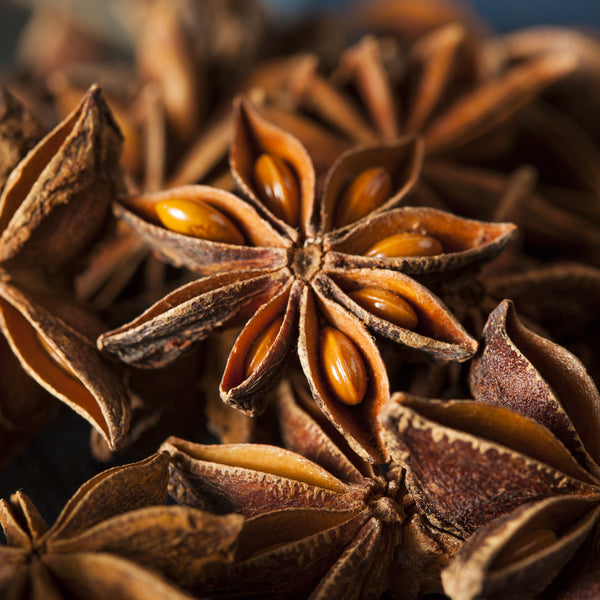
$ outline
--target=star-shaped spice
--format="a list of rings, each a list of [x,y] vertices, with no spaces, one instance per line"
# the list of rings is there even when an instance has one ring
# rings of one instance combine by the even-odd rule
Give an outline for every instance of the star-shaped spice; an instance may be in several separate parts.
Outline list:
[[[95,338],[105,327],[74,301],[68,290],[69,269],[100,232],[109,214],[109,206],[120,184],[118,165],[121,137],[97,87],[92,87],[75,111],[37,144],[9,174],[0,199],[0,329],[24,370],[48,391],[71,407],[94,425],[113,449],[123,443],[129,420],[129,405],[123,385],[114,370],[95,348]],[[10,393],[0,398],[0,415],[28,412],[26,408],[14,405],[21,402],[23,395]],[[27,417],[36,422],[38,415],[32,414]],[[35,401],[28,406],[34,412]]]
[[[159,597],[190,600],[190,596],[179,590],[173,581],[185,582],[203,570],[205,564],[228,559],[243,521],[239,515],[217,516],[186,507],[164,506],[167,497],[168,459],[165,454],[156,454],[140,462],[113,468],[101,473],[81,486],[66,505],[54,524],[49,528],[30,499],[23,492],[16,492],[8,501],[0,500],[0,522],[8,545],[0,545],[0,595],[5,598],[40,600],[125,598],[140,600]]]
[[[511,179],[506,173],[506,164],[514,164],[513,155],[518,151],[516,134],[523,112],[548,87],[573,71],[577,64],[577,57],[563,48],[545,51],[514,64],[494,64],[486,57],[486,38],[472,28],[471,20],[451,10],[436,12],[436,3],[427,13],[432,19],[411,29],[417,10],[410,3],[391,7],[384,28],[394,36],[368,35],[345,51],[331,74],[322,73],[316,56],[303,54],[289,60],[278,69],[278,76],[256,82],[266,98],[262,111],[283,127],[295,125],[294,132],[308,148],[319,144],[318,153],[335,152],[339,146],[322,134],[314,144],[313,131],[317,125],[352,145],[393,140],[405,134],[418,134],[424,140],[425,152],[422,174],[411,203],[445,208],[465,217],[491,220],[510,187]],[[586,235],[578,243],[597,243],[598,236],[585,219],[529,190],[522,207],[522,224],[525,231],[547,239],[576,241],[575,226]]]
[[[247,518],[241,533],[236,553],[230,563],[222,563],[220,573],[209,580],[200,577],[195,584],[200,589],[227,598],[242,594],[246,597],[327,598],[379,598],[386,591],[395,599],[417,598],[430,591],[440,591],[439,570],[460,545],[457,539],[433,528],[415,511],[411,501],[405,494],[401,469],[393,467],[386,469],[368,463],[359,458],[320,412],[310,397],[299,388],[295,393],[286,381],[279,388],[279,407],[283,438],[289,450],[261,444],[201,445],[174,438],[167,440],[162,448],[171,454],[170,491],[178,502],[221,512],[239,512]]]
[[[530,598],[545,589],[597,526],[600,515],[600,452],[598,433],[600,425],[600,394],[579,360],[568,351],[520,325],[510,301],[503,301],[490,316],[485,330],[483,351],[473,362],[469,381],[476,401],[432,401],[398,394],[386,409],[383,436],[392,457],[408,467],[407,486],[414,494],[416,502],[439,525],[466,537],[473,534],[444,575],[445,591],[453,598]]]
[[[411,137],[385,145],[359,148],[342,155],[329,172],[322,190],[316,188],[314,168],[306,151],[294,137],[265,121],[244,99],[236,103],[236,130],[230,158],[233,174],[246,199],[215,188],[193,185],[125,199],[117,208],[118,214],[171,262],[211,276],[197,280],[172,292],[134,321],[100,337],[98,345],[134,365],[156,367],[166,363],[217,328],[247,322],[231,351],[220,387],[222,399],[252,415],[264,410],[265,390],[277,382],[284,362],[297,342],[300,361],[318,404],[361,456],[378,461],[383,454],[377,436],[376,415],[389,394],[386,370],[371,333],[386,337],[404,347],[443,360],[465,360],[475,352],[476,344],[434,294],[410,276],[465,277],[500,251],[515,234],[515,226],[466,220],[429,208],[393,208],[403,199],[418,178],[421,145]]]

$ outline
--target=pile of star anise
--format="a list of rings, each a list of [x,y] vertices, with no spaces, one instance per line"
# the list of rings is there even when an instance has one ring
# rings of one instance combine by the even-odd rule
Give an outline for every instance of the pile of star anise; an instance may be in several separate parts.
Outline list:
[[[119,42],[72,14],[49,8],[34,11],[0,89],[0,491],[0,526],[0,599],[278,598],[345,599],[579,599],[600,597],[600,201],[600,38],[565,27],[533,27],[501,36],[491,34],[474,14],[446,0],[366,0],[281,25],[255,0],[135,0],[108,4],[126,35]],[[62,482],[46,469],[55,446],[62,448]],[[86,421],[93,427],[89,445],[70,430]],[[58,517],[44,508],[44,494],[65,504]],[[93,466],[87,474],[74,467],[83,456]]]

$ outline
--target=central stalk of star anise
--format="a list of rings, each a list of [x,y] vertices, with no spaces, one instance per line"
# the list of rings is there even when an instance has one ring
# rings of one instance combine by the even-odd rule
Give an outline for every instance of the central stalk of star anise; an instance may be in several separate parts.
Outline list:
[[[375,496],[367,502],[376,518],[383,523],[386,523],[390,525],[398,525],[402,523],[403,517],[403,512],[396,502],[393,499],[386,496]]]
[[[320,243],[313,240],[307,240],[302,248],[298,248],[293,251],[291,263],[291,269],[296,277],[308,282],[317,274],[320,269],[321,265],[323,251]]]

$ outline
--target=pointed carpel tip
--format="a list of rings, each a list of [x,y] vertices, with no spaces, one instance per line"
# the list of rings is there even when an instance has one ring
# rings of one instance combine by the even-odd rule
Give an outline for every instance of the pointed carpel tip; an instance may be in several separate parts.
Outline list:
[[[558,78],[569,74],[576,70],[582,62],[576,52],[551,52],[545,57],[549,63],[550,62]]]
[[[443,41],[449,45],[455,45],[459,43],[465,39],[467,33],[465,28],[462,24],[455,22],[446,25],[441,28],[440,32],[440,36]]]
[[[81,105],[86,105],[84,104],[92,105],[105,104],[105,102],[101,88],[98,83],[92,83],[84,95],[82,100]]]

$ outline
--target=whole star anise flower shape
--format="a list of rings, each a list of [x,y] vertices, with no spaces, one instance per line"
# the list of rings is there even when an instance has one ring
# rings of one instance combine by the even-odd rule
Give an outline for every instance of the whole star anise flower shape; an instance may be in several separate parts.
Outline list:
[[[448,209],[465,217],[491,220],[511,183],[505,164],[513,161],[520,116],[545,89],[574,70],[577,63],[576,56],[562,48],[529,56],[518,64],[494,68],[486,58],[485,37],[473,31],[472,23],[451,9],[437,13],[434,2],[426,27],[421,23],[412,31],[410,24],[419,8],[409,3],[391,7],[387,31],[405,28],[404,35],[396,31],[394,37],[367,35],[356,44],[346,49],[330,74],[320,72],[318,59],[311,55],[300,55],[271,68],[270,77],[256,83],[258,87],[262,84],[266,101],[262,111],[282,127],[290,127],[303,143],[314,145],[312,138],[314,127],[326,125],[329,132],[354,145],[393,140],[403,135],[417,134],[424,139],[425,153],[422,174],[411,203]],[[554,241],[559,240],[588,245],[598,244],[597,233],[586,220],[549,201],[531,188],[522,204],[521,224],[524,230]],[[339,146],[320,136],[318,153],[336,152]],[[584,236],[575,234],[577,226]]]
[[[209,276],[175,290],[132,322],[99,337],[98,346],[137,366],[158,367],[173,359],[195,341],[209,335],[216,328],[247,322],[231,350],[220,387],[222,399],[252,415],[265,408],[265,389],[273,386],[281,375],[281,367],[297,341],[299,357],[317,403],[360,455],[376,461],[382,458],[375,416],[389,394],[386,370],[371,331],[410,349],[443,360],[467,360],[477,345],[435,295],[409,275],[463,275],[497,254],[514,234],[515,226],[464,220],[436,210],[421,208],[392,208],[406,195],[419,175],[420,143],[412,138],[380,146],[359,148],[341,156],[329,172],[322,191],[316,188],[314,166],[301,144],[292,136],[267,122],[243,99],[236,103],[236,130],[230,158],[233,175],[247,200],[213,187],[191,186],[123,199],[116,212],[170,261]],[[188,211],[199,206],[213,215],[190,220]]]
[[[171,454],[170,492],[178,502],[222,513],[240,513],[246,517],[235,555],[208,578],[198,578],[194,587],[227,599],[242,594],[247,598],[270,597],[301,598],[380,598],[386,590],[394,599],[415,599],[424,593],[440,590],[439,570],[459,548],[459,539],[432,528],[417,512],[404,490],[402,468],[375,466],[359,458],[325,418],[305,391],[284,381],[278,390],[278,407],[283,438],[287,449],[261,444],[202,445],[171,437],[161,447]]]
[[[95,348],[95,338],[105,328],[96,318],[77,303],[69,292],[69,278],[74,263],[99,234],[109,215],[110,203],[120,185],[118,165],[121,137],[98,88],[94,86],[87,93],[76,110],[40,141],[9,173],[0,198],[0,330],[24,371],[49,392],[67,404],[96,427],[112,449],[123,443],[129,420],[129,404],[124,387],[115,370]],[[0,398],[0,415],[36,422],[42,409],[36,394],[27,400],[18,392],[19,374],[14,377],[15,393],[7,393]]]
[[[142,599],[160,597],[191,600],[190,596],[179,589],[174,581],[186,581],[209,563],[227,559],[232,552],[243,520],[239,515],[217,516],[187,507],[166,506],[168,474],[168,457],[164,454],[156,454],[137,463],[112,468],[99,474],[82,485],[65,506],[55,523],[49,528],[29,497],[19,490],[8,501],[0,499],[0,522],[8,545],[0,545],[0,594],[4,598],[41,600],[121,598]]]
[[[445,590],[453,598],[532,598],[545,589],[598,526],[600,515],[600,450],[598,433],[600,425],[600,394],[580,361],[565,349],[528,330],[518,320],[511,302],[505,299],[490,316],[485,330],[483,351],[473,362],[469,383],[476,401],[437,402],[398,394],[386,409],[383,436],[391,457],[407,467],[407,486],[418,504],[436,524],[469,539],[443,575]],[[577,576],[583,578],[591,574],[584,571]]]

